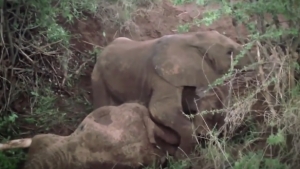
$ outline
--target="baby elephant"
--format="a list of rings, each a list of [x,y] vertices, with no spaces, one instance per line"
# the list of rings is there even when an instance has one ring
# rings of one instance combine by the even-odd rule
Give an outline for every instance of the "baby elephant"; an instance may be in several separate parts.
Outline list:
[[[157,125],[150,119],[148,109],[137,103],[125,103],[119,106],[104,106],[97,109],[92,112],[85,118],[74,132],[68,136],[60,136],[52,134],[43,134],[35,136],[31,139],[14,140],[7,144],[0,144],[0,149],[4,149],[22,147],[29,147],[29,153],[28,158],[23,169],[112,169],[131,169],[140,168],[143,166],[158,165],[164,162],[166,151],[173,154],[176,150],[179,138],[173,133],[167,129]],[[154,139],[161,149],[156,147],[150,143],[150,139]]]

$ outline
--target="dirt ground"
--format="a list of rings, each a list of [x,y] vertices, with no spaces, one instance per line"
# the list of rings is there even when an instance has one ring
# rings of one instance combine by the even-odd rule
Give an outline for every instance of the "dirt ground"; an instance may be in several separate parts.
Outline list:
[[[94,46],[100,48],[104,47],[114,39],[121,36],[130,38],[136,40],[144,40],[156,38],[166,35],[177,33],[177,26],[189,23],[195,18],[199,19],[203,18],[203,13],[207,10],[219,8],[217,5],[212,5],[204,7],[198,6],[193,3],[177,6],[172,5],[168,0],[163,0],[163,4],[155,7],[151,10],[145,11],[139,11],[133,18],[133,22],[136,24],[135,29],[126,29],[120,30],[120,28],[113,28],[109,25],[102,25],[101,20],[90,14],[85,13],[87,19],[81,20],[76,20],[72,25],[68,24],[63,24],[63,26],[69,30],[77,38],[73,38],[71,42],[74,55],[72,59],[77,60],[81,65],[84,61],[78,56],[82,53],[92,50]],[[237,39],[237,34],[233,25],[230,17],[222,17],[222,18],[209,26],[202,25],[198,27],[194,26],[190,27],[189,31],[210,30],[216,30],[234,39]],[[79,78],[74,89],[75,96],[79,91],[91,103],[91,90],[90,75],[94,65],[94,62],[89,62]],[[77,124],[71,125],[73,126],[67,125],[54,127],[52,132],[56,134],[67,135],[73,131]],[[85,104],[76,104],[68,114],[70,117],[81,112],[89,113]],[[245,37],[246,33],[245,28],[239,25],[239,29]],[[62,103],[60,107],[66,107],[66,105]],[[105,37],[103,36],[103,32],[105,32]],[[84,118],[84,116],[80,116],[80,118]],[[66,95],[62,100],[67,97]]]

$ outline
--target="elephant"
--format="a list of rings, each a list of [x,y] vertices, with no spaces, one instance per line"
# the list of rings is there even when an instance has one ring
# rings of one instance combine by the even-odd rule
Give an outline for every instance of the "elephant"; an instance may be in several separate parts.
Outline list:
[[[162,126],[156,125],[152,120],[143,120],[149,118],[150,113],[147,108],[141,104],[137,103],[125,103],[118,106],[103,106],[93,111],[88,115],[85,118],[71,135],[67,136],[61,136],[53,134],[41,134],[37,135],[32,138],[13,140],[6,144],[0,144],[0,149],[23,148],[29,147],[27,162],[25,162],[24,169],[48,169],[52,168],[59,169],[96,169],[100,168],[107,169],[135,169],[154,164],[159,165],[163,164],[166,160],[166,153],[174,154],[177,147],[168,143],[173,143],[180,139],[173,131]],[[158,144],[159,148],[150,143],[147,131],[150,131]],[[147,129],[147,124],[152,129],[151,131]]]
[[[161,148],[162,152],[156,149],[150,149],[148,156],[144,155],[148,158],[152,151],[157,151],[161,154],[162,160],[160,164],[164,162],[164,152],[168,152],[169,155],[174,156],[177,147],[173,145],[180,140],[175,133],[150,121],[145,120],[146,116],[149,120],[149,111],[146,111],[146,108],[136,103],[126,103],[118,107],[122,107],[126,106],[130,108],[135,105],[144,109],[143,113],[135,109],[136,113],[125,111],[117,111],[116,106],[106,106],[97,109],[87,116],[71,136],[60,136],[53,134],[41,134],[37,135],[32,138],[13,140],[5,144],[0,144],[0,150],[15,148],[23,148],[30,147],[28,153],[26,165],[31,164],[30,168],[37,165],[46,166],[43,168],[48,168],[53,165],[50,163],[43,164],[43,159],[39,159],[39,157],[48,157],[52,153],[58,152],[63,147],[67,147],[71,141],[76,139],[78,145],[78,136],[84,134],[82,130],[85,128],[85,132],[91,131],[95,133],[99,132],[103,137],[103,141],[109,134],[103,134],[105,129],[98,129],[104,126],[94,123],[101,120],[109,122],[109,118],[106,118],[107,112],[105,108],[114,107],[115,111],[109,112],[113,120],[111,127],[112,128],[114,124],[120,128],[124,128],[130,124],[133,119],[136,119],[136,124],[144,125],[146,129],[146,133],[142,130],[135,130],[134,132],[130,133],[135,127],[141,129],[139,125],[128,127],[123,136],[125,136],[133,138],[132,135],[137,136],[143,135],[143,139],[137,139],[137,141],[145,142],[145,145],[152,147],[149,142],[149,135],[145,135],[148,131],[146,126],[154,126],[155,135],[155,140]],[[207,93],[203,92],[204,88],[198,89],[192,94],[193,89],[188,90],[184,90],[183,94],[189,99],[187,103],[191,111],[200,112],[207,110],[222,109],[226,103],[228,96],[228,88],[222,86],[220,87],[214,88]],[[217,114],[213,115],[209,114],[202,115],[196,114],[192,121],[197,134],[204,135],[216,125],[221,126],[224,122],[224,115]],[[117,142],[110,144],[101,145],[102,140],[100,137],[98,141],[98,147],[107,147],[111,148],[115,146],[116,149],[134,142],[128,138],[121,143]],[[116,129],[109,129],[105,130],[113,133]],[[73,164],[64,164],[63,161],[59,165],[67,165],[71,166]],[[119,114],[126,113],[124,118]],[[73,155],[75,153],[70,151],[69,156]],[[118,116],[120,118],[114,120],[114,116]],[[65,153],[69,150],[64,150],[60,153]],[[137,162],[128,160],[130,162],[136,164]],[[33,162],[35,161],[40,161],[40,164]],[[87,152],[85,156],[91,156]],[[112,163],[109,159],[105,159],[110,163]],[[98,126],[94,127],[93,128],[93,123]],[[86,124],[90,124],[89,127],[83,127],[88,125]],[[142,154],[135,154],[141,157]],[[148,161],[154,161],[152,158]],[[92,138],[90,141],[95,142]],[[96,166],[103,166],[103,165],[100,164]],[[194,163],[194,159],[190,162]],[[58,160],[53,157],[53,160]],[[197,164],[197,159],[195,164],[191,165]],[[75,157],[80,155],[75,155]]]
[[[216,31],[202,31],[180,34],[166,35],[156,39],[141,41],[137,41],[122,37],[117,38],[107,45],[97,57],[91,76],[93,105],[94,109],[102,106],[122,104],[129,101],[137,101],[146,105],[150,112],[152,120],[176,132],[179,138],[178,146],[185,152],[190,152],[193,148],[195,141],[192,137],[193,130],[191,126],[191,122],[185,115],[182,106],[183,99],[182,94],[184,89],[189,87],[193,88],[206,87],[211,83],[222,76],[230,69],[232,61],[242,50],[242,46],[231,39],[223,35]],[[251,57],[242,57],[234,68],[241,68],[251,63]],[[178,157],[185,158],[184,153],[178,152]],[[183,140],[191,140],[189,144]],[[155,144],[152,139],[151,143]]]

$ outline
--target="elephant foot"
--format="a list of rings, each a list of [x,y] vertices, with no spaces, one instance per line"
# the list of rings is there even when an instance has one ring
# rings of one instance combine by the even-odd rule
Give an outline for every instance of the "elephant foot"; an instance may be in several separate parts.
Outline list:
[[[188,162],[187,166],[183,169],[192,169],[193,164],[194,166],[193,162],[194,163],[190,156],[190,155],[185,152],[184,152],[180,149],[179,149],[175,152],[174,159],[177,161],[184,161]]]
[[[177,160],[183,160],[189,157],[188,156],[185,152],[183,152],[178,146],[176,153],[175,151],[175,155],[174,155]]]
[[[192,154],[194,150],[192,147],[183,147],[179,146],[176,151],[174,156],[179,160],[182,160],[190,158],[190,157]]]

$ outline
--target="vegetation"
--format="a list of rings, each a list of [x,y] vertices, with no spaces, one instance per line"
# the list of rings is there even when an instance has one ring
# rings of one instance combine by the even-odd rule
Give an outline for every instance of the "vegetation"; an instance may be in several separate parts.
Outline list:
[[[67,128],[69,133],[84,117],[90,110],[90,103],[87,98],[86,91],[78,86],[78,81],[93,64],[95,54],[99,52],[96,47],[91,51],[79,52],[71,45],[70,40],[76,38],[76,33],[68,31],[67,26],[75,23],[76,19],[85,17],[85,13],[90,13],[101,19],[101,24],[113,27],[117,27],[121,30],[130,31],[132,27],[136,27],[134,16],[141,10],[155,10],[156,4],[160,1],[146,0],[116,0],[112,1],[88,0],[62,0],[58,1],[38,0],[0,0],[1,11],[0,44],[1,51],[0,62],[0,111],[0,141],[31,136],[37,133],[57,131],[57,128]],[[250,32],[248,38],[240,37],[239,41],[245,44],[245,50],[254,50],[257,54],[257,65],[260,74],[248,72],[242,76],[238,76],[239,72],[230,71],[222,78],[217,80],[215,85],[220,85],[225,82],[232,84],[233,95],[231,104],[223,110],[227,112],[226,123],[230,128],[222,139],[218,139],[216,135],[218,131],[211,131],[207,148],[199,150],[201,154],[199,160],[202,166],[216,168],[226,167],[236,169],[244,168],[248,169],[269,168],[281,169],[296,168],[300,166],[299,158],[300,122],[299,105],[300,87],[298,83],[300,65],[298,65],[300,8],[298,1],[268,0],[252,1],[240,0],[234,3],[228,0],[172,0],[173,4],[178,5],[190,2],[195,2],[199,5],[208,5],[212,3],[221,3],[221,9],[205,12],[202,20],[195,19],[189,23],[178,25],[178,32],[188,32],[192,26],[210,25],[224,15],[234,17],[233,23],[237,26],[244,23]],[[11,150],[0,153],[0,169],[17,169],[25,156],[24,150]],[[168,168],[177,169],[184,168],[189,161],[174,162]],[[75,109],[79,104],[84,106],[84,110]],[[278,15],[285,18],[286,22],[282,22]],[[102,32],[105,39],[107,32]],[[242,134],[235,134],[242,129]]]
[[[298,101],[299,95],[299,85],[297,81],[299,77],[299,65],[298,61],[299,43],[299,15],[298,1],[270,1],[266,0],[252,1],[239,1],[235,2],[227,1],[197,1],[202,4],[217,3],[221,4],[221,9],[209,11],[205,14],[204,19],[200,20],[195,19],[193,23],[189,23],[188,26],[199,25],[209,25],[221,17],[225,15],[233,17],[233,24],[236,26],[242,23],[249,29],[249,35],[247,39],[240,38],[239,41],[245,43],[245,50],[251,49],[257,53],[257,62],[258,74],[246,73],[241,77],[237,77],[237,73],[232,71],[220,79],[216,80],[215,85],[219,85],[223,84],[225,80],[230,83],[233,91],[232,102],[224,111],[227,112],[226,124],[231,130],[225,130],[226,136],[221,140],[217,139],[215,133],[211,132],[209,145],[207,149],[200,149],[201,153],[205,159],[201,161],[206,163],[213,168],[220,168],[225,166],[236,169],[243,168],[255,169],[262,168],[276,168],[280,169],[295,168],[299,168],[299,154],[298,150],[299,144],[299,134],[298,129],[300,125],[299,116],[300,118]],[[244,135],[239,134],[238,138],[233,136],[242,127]],[[278,18],[279,16],[285,18],[284,22]],[[235,30],[239,33],[239,29]]]

